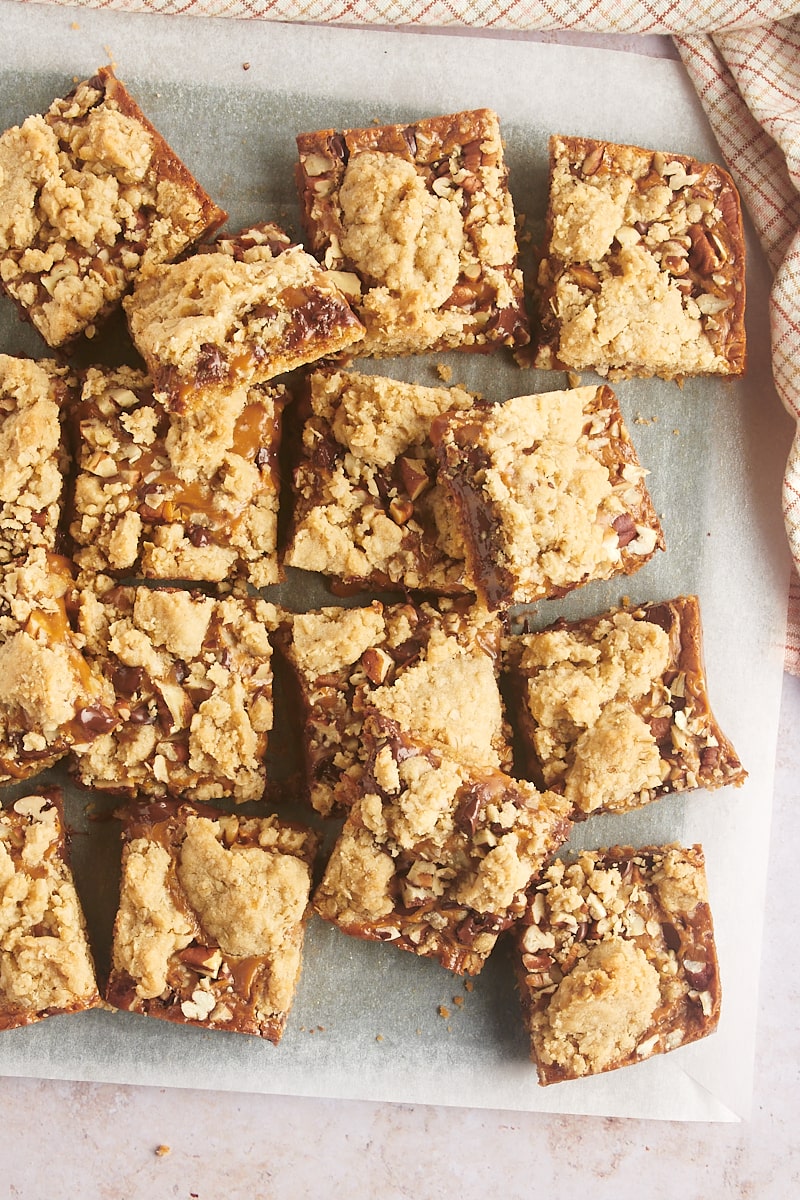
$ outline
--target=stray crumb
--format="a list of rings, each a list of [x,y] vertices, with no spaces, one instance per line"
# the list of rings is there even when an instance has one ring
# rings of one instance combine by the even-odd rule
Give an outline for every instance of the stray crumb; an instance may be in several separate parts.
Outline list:
[[[567,379],[570,387],[575,388],[579,387],[581,383],[581,377],[578,373],[572,372],[567,372]]]
[[[166,1156],[170,1153],[171,1149],[170,1145],[163,1144],[159,1144],[155,1149],[156,1156],[162,1157]]]
[[[676,428],[672,430],[673,436],[679,436],[681,431],[677,428]]]
[[[242,69],[246,71],[250,70],[250,63],[245,61],[242,65]]]
[[[470,979],[466,979],[464,983],[465,990],[471,993],[474,988],[474,981]]]
[[[447,1020],[450,1016],[450,1010],[444,1005],[438,1005],[438,1013],[441,1018]]]
[[[79,31],[80,30],[80,26],[78,22],[76,21],[72,21],[74,22],[71,22],[70,28],[75,31]]]
[[[375,1038],[376,1042],[381,1042],[384,1040],[384,1036],[381,1034],[377,1034]]]
[[[436,367],[437,374],[442,381],[449,382],[452,378],[452,368],[448,365],[440,362]]]
[[[452,998],[453,1000],[453,1004],[457,1007],[462,1007],[464,1003],[464,997],[460,996],[461,995],[457,995]]]

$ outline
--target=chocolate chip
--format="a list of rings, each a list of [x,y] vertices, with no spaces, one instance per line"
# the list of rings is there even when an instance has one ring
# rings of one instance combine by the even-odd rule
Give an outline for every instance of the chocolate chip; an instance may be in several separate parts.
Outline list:
[[[330,152],[334,159],[338,159],[345,165],[349,158],[349,152],[344,137],[339,134],[333,134],[328,140],[327,144]]]
[[[679,932],[672,924],[666,922],[661,925],[664,940],[668,948],[674,952],[678,952],[681,945],[681,938]]]
[[[116,726],[117,718],[105,705],[97,704],[78,710],[77,719],[79,723],[88,733],[97,736],[108,732]]]
[[[129,718],[129,723],[135,725],[153,724],[155,719],[151,713],[148,705],[142,704],[131,710]]]
[[[187,535],[189,542],[196,548],[200,548],[210,545],[211,539],[207,531],[204,527],[197,525],[192,525],[188,530]]]
[[[277,315],[277,309],[271,304],[264,302],[253,307],[251,311],[250,316],[255,319],[262,319],[266,321],[274,320]]]
[[[460,943],[467,945],[472,945],[478,936],[483,933],[493,933],[497,934],[510,927],[513,922],[511,918],[492,913],[473,913],[460,924],[455,931],[455,936]]]
[[[314,293],[302,293],[302,289],[291,289],[300,294],[292,297],[285,297],[291,308],[289,326],[285,334],[285,343],[287,348],[292,349],[310,340],[327,339],[340,323],[343,316],[342,304],[326,295]]]
[[[497,335],[500,340],[507,341],[515,340],[518,333],[523,330],[525,326],[518,309],[514,307],[506,307],[498,310],[487,324],[485,333]]]
[[[486,791],[479,783],[465,790],[455,812],[454,819],[456,827],[464,829],[473,836],[478,825],[480,816],[486,802]]]
[[[675,614],[672,608],[667,604],[655,604],[648,608],[646,617],[647,621],[657,625],[669,634],[675,622]]]
[[[142,668],[120,664],[114,668],[112,675],[112,682],[116,692],[120,695],[127,697],[131,696],[140,689],[144,678],[144,672]]]
[[[195,376],[199,384],[206,384],[220,381],[228,375],[228,366],[227,361],[220,348],[210,343],[203,343],[200,348],[195,367]]]

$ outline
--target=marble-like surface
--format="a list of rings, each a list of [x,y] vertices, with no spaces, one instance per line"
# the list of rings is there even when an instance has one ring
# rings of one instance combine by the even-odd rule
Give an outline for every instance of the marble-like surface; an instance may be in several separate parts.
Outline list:
[[[800,678],[785,676],[773,814],[770,880],[762,961],[753,960],[752,971],[762,973],[754,1105],[749,1121],[726,1125],[647,1122],[488,1111],[12,1079],[0,1080],[0,1193],[16,1200],[194,1200],[261,1200],[348,1196],[348,1200],[452,1200],[481,1200],[495,1192],[506,1200],[545,1195],[621,1200],[787,1200],[800,1194],[800,1022],[800,959],[796,953],[798,847],[800,843]]]

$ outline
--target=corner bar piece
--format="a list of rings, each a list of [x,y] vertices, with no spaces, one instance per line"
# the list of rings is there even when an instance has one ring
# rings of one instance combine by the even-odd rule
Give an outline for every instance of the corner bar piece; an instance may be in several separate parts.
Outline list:
[[[297,725],[303,732],[306,784],[311,805],[324,816],[345,814],[361,793],[367,752],[362,735],[365,712],[374,707],[413,734],[474,765],[511,770],[510,730],[505,719],[498,683],[501,623],[485,609],[463,598],[432,603],[382,605],[379,601],[360,608],[328,608],[300,614],[285,614],[275,639],[276,649],[289,665],[296,695]]]
[[[470,407],[475,399],[461,389],[410,384],[379,376],[340,371],[315,371],[308,380],[307,415],[302,432],[302,449],[293,473],[294,502],[284,563],[328,576],[334,589],[417,590],[434,594],[456,595],[468,591],[463,541],[454,525],[446,495],[437,482],[435,461],[429,435],[432,420],[448,409]]]
[[[515,222],[498,116],[486,108],[395,125],[304,133],[297,138],[299,156],[297,179],[304,224],[310,249],[328,268],[338,273],[368,331],[359,353],[384,357],[450,349],[486,352],[505,346],[523,346],[529,338],[517,252]]]
[[[539,784],[565,794],[573,808],[573,820],[608,812],[622,813],[640,807],[668,793],[742,783],[747,775],[734,749],[714,718],[709,701],[702,651],[702,629],[699,602],[696,596],[681,596],[670,601],[611,611],[600,616],[571,622],[561,621],[543,631],[509,638],[506,660],[510,685],[508,699],[511,718],[518,732],[526,774]]]
[[[277,556],[277,519],[279,498],[278,457],[281,412],[287,396],[283,386],[234,387],[223,404],[216,395],[209,403],[198,402],[190,413],[170,414],[153,394],[152,384],[144,373],[128,368],[105,370],[93,368],[86,373],[80,403],[73,407],[71,418],[78,450],[77,475],[72,494],[69,531],[75,545],[74,558],[83,573],[137,576],[149,579],[223,582],[241,577],[259,588],[278,582],[281,576]]]
[[[77,624],[74,567],[67,558],[39,549],[0,567],[0,784],[27,779],[57,763],[77,744],[86,745],[114,726],[113,689],[92,666],[84,653],[84,640]]]
[[[500,935],[524,910],[526,889],[569,834],[568,805],[553,793],[540,793],[532,784],[515,780],[499,770],[471,766],[401,731],[398,723],[372,713],[365,727],[369,754],[361,786],[361,796],[349,814],[314,897],[315,911],[347,934],[368,940],[384,941],[421,956],[431,958],[458,974],[478,974]]]
[[[741,376],[745,368],[745,248],[740,200],[730,176],[722,167],[691,158],[586,138],[555,136],[550,142],[550,192],[545,245],[538,272],[538,325],[534,366],[596,372],[613,379],[635,376],[671,379],[695,375]]]
[[[516,928],[516,965],[525,1023],[540,1084],[548,1085],[617,1069],[672,1050],[712,1034],[719,1023],[721,989],[702,847],[669,846],[638,849],[623,847],[581,853],[576,862],[554,861],[531,890],[526,912]]]
[[[112,691],[115,726],[84,745],[74,745],[70,769],[83,786],[135,798],[138,793],[156,797],[177,796],[205,801],[225,797],[241,802],[262,799],[266,782],[265,754],[272,723],[272,651],[268,636],[277,619],[275,607],[260,598],[213,597],[182,589],[118,586],[99,594],[89,589],[81,590],[79,617],[90,663]]]
[[[147,366],[156,392],[170,409],[181,412],[207,400],[215,392],[223,399],[234,386],[262,384],[285,372],[343,350],[357,347],[365,332],[332,275],[321,269],[316,261],[274,224],[261,224],[220,239],[178,263],[156,267],[140,279],[125,305],[131,335]]]
[[[22,556],[35,547],[56,552],[61,515],[63,486],[68,464],[67,452],[62,434],[62,414],[76,394],[77,381],[67,368],[47,359],[37,361],[0,354],[0,564]]]
[[[317,838],[311,830],[275,817],[245,818],[175,801],[135,805],[124,815],[122,873],[119,907],[114,926],[111,972],[105,998],[115,1007],[178,1023],[259,1036],[277,1044],[286,1026],[302,964],[302,951]]]
[[[210,199],[149,121],[108,66],[63,98],[55,101],[43,116],[32,116],[0,137],[0,279],[7,293],[50,346],[60,348],[83,334],[94,336],[95,326],[115,308],[139,272],[173,259],[221,225],[227,214]]]
[[[93,960],[87,939],[85,921],[68,862],[61,795],[57,789],[18,798],[0,810],[0,1031],[23,1026],[53,1015],[80,1012],[100,1005]]]
[[[431,437],[439,464],[439,479],[453,495],[466,547],[467,566],[479,597],[493,610],[564,595],[587,582],[635,572],[664,546],[663,533],[644,481],[646,472],[640,465],[614,394],[606,385],[516,397],[501,404],[478,403],[470,411],[445,413],[431,425]]]

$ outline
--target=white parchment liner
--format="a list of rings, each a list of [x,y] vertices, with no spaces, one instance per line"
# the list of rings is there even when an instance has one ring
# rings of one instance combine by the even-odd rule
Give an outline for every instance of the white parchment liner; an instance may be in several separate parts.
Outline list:
[[[771,386],[767,315],[768,273],[751,236],[748,281],[749,371],[741,384],[691,379],[683,388],[658,381],[627,382],[616,388],[665,530],[668,548],[631,579],[584,588],[565,602],[542,607],[539,620],[600,611],[626,595],[639,603],[693,591],[701,597],[711,705],[750,773],[744,788],[669,798],[625,818],[596,818],[579,829],[580,845],[700,840],[705,847],[723,980],[723,1009],[719,1031],[705,1041],[617,1073],[541,1089],[530,1061],[509,959],[499,948],[471,990],[436,964],[382,945],[360,943],[313,919],[309,927],[303,976],[285,1037],[278,1048],[249,1037],[175,1026],[133,1015],[96,1012],[52,1019],[0,1035],[0,1069],[4,1074],[486,1107],[694,1120],[735,1120],[746,1116],[751,1098],[761,938],[786,609],[788,562],[780,515],[780,481],[792,430]],[[0,2],[0,128],[20,122],[108,61],[207,190],[230,212],[230,230],[264,218],[277,220],[299,235],[292,171],[295,132],[405,119],[488,105],[502,120],[515,203],[534,239],[540,234],[546,201],[547,137],[552,132],[586,134],[719,160],[718,149],[682,67],[673,61],[504,38],[335,29],[225,20],[148,17]],[[76,872],[102,963],[116,901],[117,825],[83,819],[86,795],[69,794]],[[453,380],[494,399],[565,386],[563,374],[522,371],[507,359],[452,355]],[[47,355],[46,349],[3,301],[0,307],[0,350]],[[316,583],[298,575],[271,596],[297,607],[332,601]],[[439,382],[431,358],[360,365],[427,384]]]

